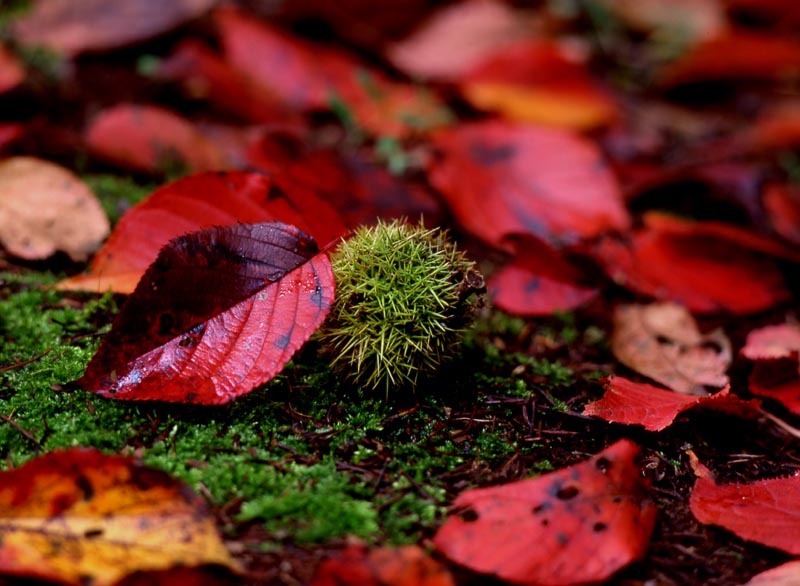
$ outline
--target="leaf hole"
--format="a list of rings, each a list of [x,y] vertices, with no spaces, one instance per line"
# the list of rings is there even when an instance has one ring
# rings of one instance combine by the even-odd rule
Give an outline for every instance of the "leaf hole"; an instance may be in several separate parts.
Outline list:
[[[89,539],[94,539],[99,537],[103,535],[104,530],[100,528],[93,529],[88,529],[83,533],[84,538]]]
[[[562,500],[569,500],[575,498],[579,493],[579,489],[574,485],[569,485],[560,488],[556,493],[556,497]]]
[[[607,530],[608,528],[607,524],[602,522],[597,522],[593,525],[592,529],[595,533],[599,533]]]
[[[549,509],[550,508],[548,504],[547,503],[543,503],[536,506],[532,509],[533,515],[537,515]]]
[[[603,473],[607,473],[609,469],[610,469],[612,465],[611,461],[608,458],[602,457],[597,460],[595,464],[598,470]]]
[[[467,508],[459,513],[460,518],[464,521],[470,523],[477,521],[479,517],[478,513],[471,508]]]

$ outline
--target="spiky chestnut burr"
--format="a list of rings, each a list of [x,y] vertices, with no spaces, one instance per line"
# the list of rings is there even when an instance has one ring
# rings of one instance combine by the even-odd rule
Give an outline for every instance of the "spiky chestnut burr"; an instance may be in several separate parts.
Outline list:
[[[449,239],[445,231],[393,221],[359,228],[350,239],[342,242],[331,257],[336,283],[336,297],[328,320],[321,332],[322,341],[332,358],[332,364],[355,383],[368,388],[384,390],[387,394],[393,389],[413,388],[423,376],[436,370],[452,353],[473,316],[476,298],[485,290],[483,277]]]

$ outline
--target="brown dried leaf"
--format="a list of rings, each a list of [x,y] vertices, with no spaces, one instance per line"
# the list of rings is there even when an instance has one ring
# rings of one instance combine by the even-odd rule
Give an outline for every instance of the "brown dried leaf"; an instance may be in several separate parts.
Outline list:
[[[13,255],[29,260],[43,259],[60,250],[65,252],[74,260],[84,260],[97,249],[110,230],[109,222],[99,203],[87,185],[67,169],[50,162],[30,157],[14,157],[0,163],[0,243]]]
[[[622,305],[616,308],[614,316],[614,330],[611,341],[613,353],[623,364],[679,393],[705,395],[704,385],[721,387],[729,383],[725,372],[731,362],[731,349],[729,341],[722,331],[701,334],[694,319],[684,307],[673,303],[655,303],[648,305]]]

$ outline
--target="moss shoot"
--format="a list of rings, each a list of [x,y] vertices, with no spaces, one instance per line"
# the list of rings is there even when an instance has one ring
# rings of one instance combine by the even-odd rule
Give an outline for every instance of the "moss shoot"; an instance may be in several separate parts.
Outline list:
[[[342,243],[331,259],[337,283],[336,301],[321,336],[332,358],[333,366],[343,372],[357,384],[366,388],[383,390],[388,394],[392,388],[414,388],[423,375],[434,372],[452,353],[472,315],[473,294],[483,288],[483,281],[470,261],[449,241],[445,232],[395,221],[359,228],[352,238]]]

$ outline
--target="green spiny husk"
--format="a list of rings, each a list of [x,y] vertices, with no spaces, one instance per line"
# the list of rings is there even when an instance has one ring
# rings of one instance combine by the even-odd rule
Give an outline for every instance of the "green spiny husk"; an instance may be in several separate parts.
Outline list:
[[[326,326],[321,333],[323,342],[332,357],[332,364],[359,385],[375,389],[414,388],[423,374],[433,372],[450,356],[471,318],[476,293],[483,289],[483,280],[473,266],[441,230],[409,225],[400,220],[357,229],[353,237],[341,244],[331,258],[337,285],[336,299]]]

